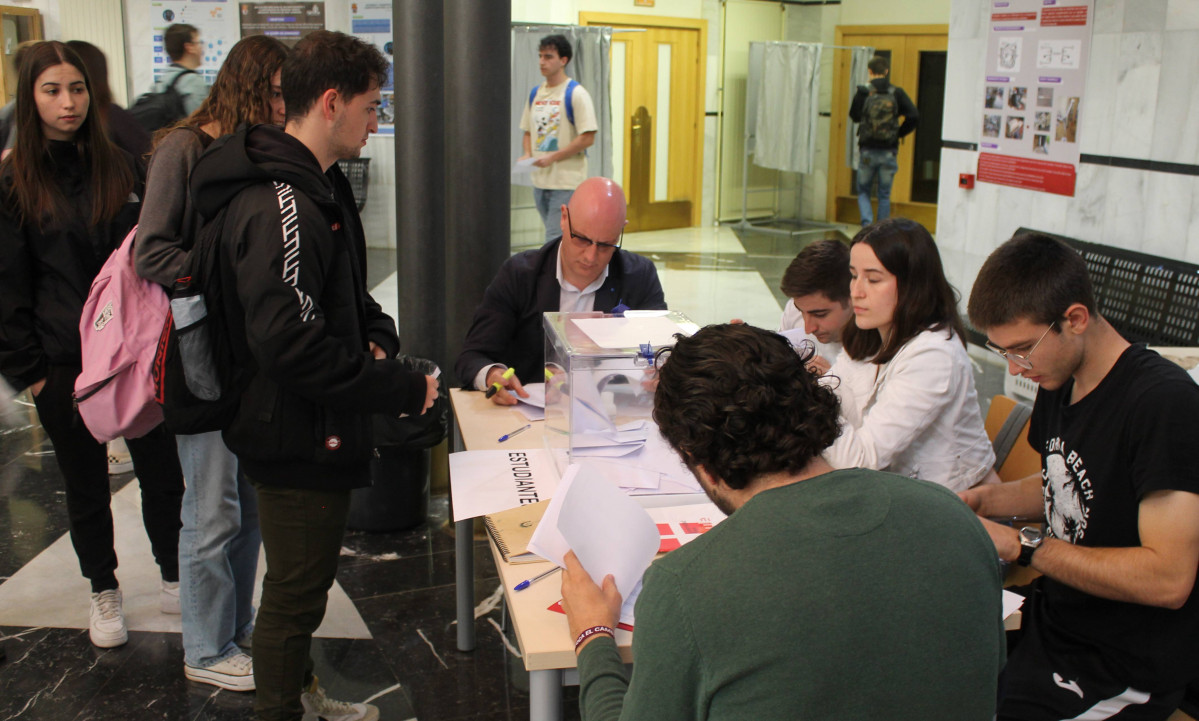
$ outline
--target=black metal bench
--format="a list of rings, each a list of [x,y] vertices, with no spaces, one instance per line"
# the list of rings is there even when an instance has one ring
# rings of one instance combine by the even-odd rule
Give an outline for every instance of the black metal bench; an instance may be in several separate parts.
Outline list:
[[[1158,346],[1199,346],[1199,265],[1046,233],[1076,249],[1084,257],[1094,288],[1098,312],[1130,342],[1142,342]],[[1017,232],[1042,232],[1021,227]]]

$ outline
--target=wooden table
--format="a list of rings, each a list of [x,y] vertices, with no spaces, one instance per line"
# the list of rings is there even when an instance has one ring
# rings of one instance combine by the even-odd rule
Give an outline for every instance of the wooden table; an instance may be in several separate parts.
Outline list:
[[[533,422],[531,428],[503,443],[498,442],[499,437],[528,423],[525,417],[513,407],[498,406],[485,398],[483,392],[450,389],[450,397],[455,419],[450,451],[477,450],[514,450],[543,448],[543,422]],[[460,651],[472,651],[475,646],[474,621],[474,585],[473,550],[474,518],[455,522],[456,597],[457,605],[457,644]]]
[[[569,674],[574,682],[577,662],[565,615],[547,609],[560,599],[560,578],[552,576],[520,592],[511,590],[519,583],[554,567],[550,562],[511,564],[505,562],[494,543],[489,543],[501,581],[510,619],[530,677],[530,721],[557,721],[562,715],[561,689]],[[500,436],[528,423],[525,417],[511,407],[498,406],[485,399],[482,392],[454,389],[449,392],[456,419],[454,450],[501,450],[542,448],[544,422],[533,422],[531,429],[501,444],[497,441]],[[465,651],[474,650],[473,518],[456,522],[456,558],[458,649]],[[616,638],[623,660],[631,662],[631,633],[618,629]],[[681,500],[691,496],[673,496]]]

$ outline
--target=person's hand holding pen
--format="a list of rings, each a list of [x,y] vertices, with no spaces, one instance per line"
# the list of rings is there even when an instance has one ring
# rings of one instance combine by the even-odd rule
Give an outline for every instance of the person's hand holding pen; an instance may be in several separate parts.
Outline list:
[[[597,585],[580,563],[573,551],[568,551],[564,559],[565,567],[562,573],[561,595],[563,609],[566,613],[571,637],[576,643],[575,650],[576,654],[594,638],[613,633],[619,620],[622,599],[612,575],[605,576],[601,586]],[[583,637],[587,631],[593,632]]]
[[[519,401],[511,394],[514,393],[523,398],[529,397],[528,392],[524,390],[522,383],[516,376],[513,368],[506,369],[497,366],[492,368],[486,376],[487,388],[487,396],[494,403],[501,405],[514,405]]]

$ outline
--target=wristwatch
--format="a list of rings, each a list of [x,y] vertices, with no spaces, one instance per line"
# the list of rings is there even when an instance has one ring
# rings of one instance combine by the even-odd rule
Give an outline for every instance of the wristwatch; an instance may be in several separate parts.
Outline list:
[[[1044,539],[1043,532],[1039,527],[1031,526],[1020,528],[1019,537],[1021,548],[1020,553],[1016,561],[1021,566],[1030,566],[1033,554],[1040,546]]]

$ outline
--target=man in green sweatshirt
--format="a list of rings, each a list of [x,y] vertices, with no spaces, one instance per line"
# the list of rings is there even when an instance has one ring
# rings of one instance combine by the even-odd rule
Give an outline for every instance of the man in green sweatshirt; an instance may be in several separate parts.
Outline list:
[[[927,482],[867,469],[833,470],[820,456],[839,434],[837,397],[804,368],[805,360],[780,336],[745,324],[706,327],[661,357],[654,416],[666,441],[680,454],[712,500],[730,516],[704,535],[652,564],[636,607],[632,678],[628,678],[610,630],[616,623],[621,600],[610,575],[598,586],[570,553],[562,583],[563,600],[579,657],[580,703],[583,721],[615,719],[857,719],[986,721],[994,717],[998,676],[1006,657],[1001,608],[1001,576],[994,548],[978,520],[948,490]]]

